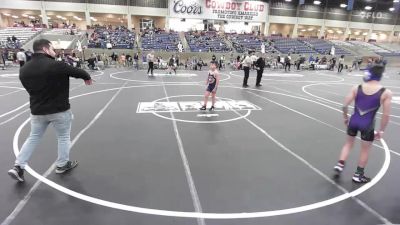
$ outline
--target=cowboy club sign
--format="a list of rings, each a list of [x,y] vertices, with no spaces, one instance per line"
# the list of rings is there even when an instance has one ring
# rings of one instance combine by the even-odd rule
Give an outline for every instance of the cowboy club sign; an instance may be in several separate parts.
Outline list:
[[[209,19],[235,21],[258,22],[265,22],[267,18],[268,12],[268,4],[263,2],[255,1],[222,0],[171,0],[169,6],[170,17],[186,18]]]

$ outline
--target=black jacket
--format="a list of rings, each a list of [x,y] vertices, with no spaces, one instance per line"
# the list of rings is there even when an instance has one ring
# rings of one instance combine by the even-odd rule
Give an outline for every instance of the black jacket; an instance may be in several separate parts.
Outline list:
[[[34,115],[45,115],[62,112],[70,109],[69,98],[69,77],[80,78],[86,80],[90,80],[91,78],[89,74],[84,70],[72,67],[63,62],[59,62],[47,54],[35,53],[30,61],[25,64],[20,70],[19,77],[22,84],[29,94],[30,96],[30,103],[31,113]]]
[[[265,60],[261,57],[259,57],[255,63],[255,66],[259,68],[261,69],[259,70],[263,70],[265,67]]]

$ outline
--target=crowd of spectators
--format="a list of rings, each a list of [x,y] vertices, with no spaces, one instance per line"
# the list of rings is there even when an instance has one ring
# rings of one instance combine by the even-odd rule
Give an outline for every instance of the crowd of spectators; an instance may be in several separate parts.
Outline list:
[[[119,26],[114,29],[110,26],[95,26],[94,32],[88,37],[89,41],[88,47],[91,48],[123,49],[134,49],[136,41],[135,35],[136,37],[135,32],[130,30],[123,26]]]
[[[227,52],[232,51],[232,50],[226,43],[223,35],[219,35],[217,32],[213,31],[193,31],[185,33],[185,35],[186,39],[192,52]]]

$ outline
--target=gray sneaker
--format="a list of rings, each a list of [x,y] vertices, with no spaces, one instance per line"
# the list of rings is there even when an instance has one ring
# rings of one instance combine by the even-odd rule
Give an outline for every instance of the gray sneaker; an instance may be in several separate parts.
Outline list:
[[[24,182],[24,170],[19,166],[14,166],[10,171],[9,169],[8,173],[11,177],[19,182]]]
[[[57,167],[55,171],[57,174],[61,174],[73,169],[74,168],[78,165],[78,161],[74,160],[76,161],[68,161],[65,165],[61,167]]]

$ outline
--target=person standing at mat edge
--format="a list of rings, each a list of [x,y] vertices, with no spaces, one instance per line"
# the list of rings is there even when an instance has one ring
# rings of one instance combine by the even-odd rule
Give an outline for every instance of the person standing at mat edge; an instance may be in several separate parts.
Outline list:
[[[7,172],[11,177],[21,182],[24,182],[24,169],[27,164],[29,159],[39,143],[48,126],[52,124],[55,129],[58,141],[58,157],[56,163],[56,173],[64,173],[76,167],[78,163],[77,161],[70,161],[69,157],[71,145],[70,137],[71,127],[73,116],[70,110],[69,95],[70,77],[83,79],[86,85],[91,85],[93,81],[90,76],[86,71],[70,66],[63,62],[56,61],[54,49],[50,41],[43,39],[38,39],[33,44],[34,53],[31,60],[24,65],[20,70],[19,77],[22,84],[29,94],[31,114],[30,120],[31,124],[31,131],[16,159],[15,166]]]
[[[348,95],[346,96],[343,111],[344,121],[347,126],[347,132],[348,136],[345,144],[342,149],[339,161],[334,168],[337,176],[339,177],[345,166],[345,163],[354,144],[355,138],[360,130],[361,136],[361,151],[356,171],[353,176],[352,180],[357,183],[366,183],[372,180],[364,175],[364,169],[368,161],[369,153],[374,140],[380,140],[382,137],[389,121],[391,105],[392,93],[390,90],[384,88],[380,83],[385,67],[376,63],[369,68],[364,79],[365,83],[361,85],[353,87]],[[383,110],[381,122],[379,130],[375,133],[375,117],[381,105],[383,106]],[[349,121],[348,114],[348,107],[354,100],[355,102],[354,112]]]
[[[245,88],[249,87],[248,85],[248,81],[251,65],[252,67],[252,61],[249,55],[247,53],[246,56],[242,62],[242,65],[244,72],[243,87]]]
[[[149,65],[147,74],[150,76],[150,75],[153,76],[154,76],[154,72],[153,74],[154,68],[154,59],[155,61],[154,51],[150,51],[152,52],[148,53],[147,57],[148,67]]]
[[[208,78],[206,83],[207,87],[206,92],[204,98],[204,103],[200,110],[206,110],[208,99],[211,93],[212,99],[212,105],[210,109],[208,110],[212,111],[215,109],[214,108],[216,100],[216,92],[219,85],[219,79],[220,81],[219,74],[219,73],[217,69],[218,63],[215,61],[211,61],[210,64],[210,70],[208,74]]]
[[[262,77],[264,70],[265,66],[265,62],[264,55],[262,55],[256,60],[255,65],[257,71],[256,86],[257,87],[261,87],[262,85],[261,83]]]

